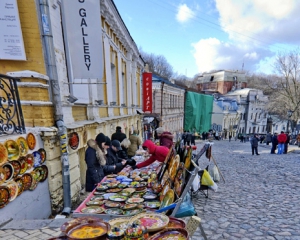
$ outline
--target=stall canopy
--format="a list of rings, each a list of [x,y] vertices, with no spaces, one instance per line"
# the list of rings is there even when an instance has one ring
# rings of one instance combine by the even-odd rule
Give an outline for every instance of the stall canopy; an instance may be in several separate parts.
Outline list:
[[[201,94],[193,92],[186,92],[185,108],[184,119],[184,130],[194,131],[202,133],[204,131],[208,131],[211,127],[211,119],[213,107],[213,96]]]

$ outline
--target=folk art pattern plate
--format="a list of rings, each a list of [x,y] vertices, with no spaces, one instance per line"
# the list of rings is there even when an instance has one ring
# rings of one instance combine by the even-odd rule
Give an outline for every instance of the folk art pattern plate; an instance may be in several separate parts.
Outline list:
[[[10,195],[9,188],[5,186],[0,186],[0,209],[4,207],[9,203]]]
[[[40,153],[41,157],[41,164],[43,164],[46,160],[47,155],[45,150],[42,148],[41,148],[37,151]]]
[[[16,141],[19,147],[20,155],[21,156],[26,156],[26,153],[27,155],[29,149],[26,139],[23,137],[19,137]]]
[[[166,194],[165,194],[163,199],[161,203],[160,209],[161,209],[168,206],[173,203],[175,198],[174,191],[171,189],[169,189]]]
[[[5,145],[6,148],[8,153],[8,159],[11,160],[16,160],[18,159],[20,154],[19,145],[13,140],[7,140],[4,145]]]
[[[41,166],[42,162],[42,160],[41,155],[39,151],[34,151],[32,155],[34,156],[34,165],[32,166],[36,167]]]
[[[170,188],[171,190],[171,182],[169,181],[167,181],[160,194],[160,198],[159,198],[161,202],[168,191]]]
[[[0,143],[0,166],[4,164],[6,161],[7,163],[8,157],[8,153],[7,149],[4,145]]]
[[[18,185],[18,191],[17,196],[21,195],[21,194],[24,190],[24,185],[23,181],[21,177],[19,177],[15,179],[15,181]]]
[[[17,160],[12,160],[14,161],[10,161],[10,164],[13,166],[14,170],[13,178],[16,179],[20,173],[21,169],[21,165],[19,161]]]
[[[27,171],[28,163],[27,165],[26,157],[21,157],[20,156],[19,161],[21,165],[21,168],[19,174],[22,175]]]
[[[8,183],[7,186],[9,188],[10,196],[9,200],[10,202],[12,201],[17,197],[18,193],[18,184],[14,181],[12,181]]]
[[[148,232],[151,232],[158,231],[164,228],[168,225],[169,221],[169,219],[166,215],[158,213],[141,213],[131,218],[128,223],[130,225],[136,222],[140,223],[140,224],[146,228],[147,228]]]
[[[5,182],[6,182],[10,181],[13,177],[14,173],[14,167],[9,162],[5,163],[2,167],[4,169],[5,173]]]
[[[26,173],[22,175],[22,178],[21,176],[24,186],[24,191],[29,190],[31,186],[32,182],[32,175],[28,173]]]
[[[169,175],[170,180],[173,182],[175,178],[175,176],[177,172],[178,166],[179,168],[180,159],[179,155],[176,155],[174,159],[173,163],[170,168]]]
[[[28,146],[30,150],[34,150],[34,149],[36,145],[36,139],[34,135],[35,134],[29,133],[28,132],[26,139]]]
[[[185,229],[181,228],[167,228],[157,233],[149,238],[147,239],[150,240],[169,240],[173,239],[180,240],[188,240],[189,238],[188,232]]]
[[[34,164],[34,155],[32,154],[27,154],[25,158],[26,158],[27,168],[27,170],[29,170],[33,168]]]
[[[6,180],[6,173],[4,169],[2,169],[4,168],[0,166],[0,185],[2,185]]]
[[[104,212],[106,210],[102,207],[98,206],[89,206],[84,208],[80,211],[83,213],[94,213],[99,214]]]

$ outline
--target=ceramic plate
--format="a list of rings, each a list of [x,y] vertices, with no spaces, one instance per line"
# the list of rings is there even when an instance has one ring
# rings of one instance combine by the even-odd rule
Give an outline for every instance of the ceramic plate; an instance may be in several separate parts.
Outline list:
[[[169,174],[168,170],[166,170],[163,176],[161,181],[161,185],[164,186],[166,182],[169,178]]]
[[[6,161],[7,163],[8,157],[8,153],[7,149],[4,145],[0,143],[0,166],[4,164]]]
[[[107,184],[106,186],[109,188],[116,188],[120,182],[116,181],[117,182],[112,182]]]
[[[136,203],[129,203],[127,204],[126,204],[122,207],[124,211],[125,210],[130,210],[135,208],[139,205]]]
[[[119,176],[116,174],[110,174],[105,177],[110,178],[115,178]]]
[[[26,160],[25,160],[27,164],[27,170],[29,170],[33,168],[35,159],[34,160],[34,155],[32,154],[27,154],[26,156]]]
[[[29,189],[30,190],[32,191],[36,189],[37,186],[39,181],[38,182],[39,178],[39,172],[35,171],[33,171],[30,173],[32,177],[32,181],[31,185]]]
[[[32,182],[32,175],[28,173],[26,173],[22,175],[22,178],[21,176],[24,186],[24,191],[29,190],[31,186]]]
[[[16,141],[19,147],[20,155],[21,156],[26,156],[26,153],[27,155],[29,149],[26,139],[23,137],[19,137]]]
[[[18,159],[20,154],[19,149],[19,147],[17,143],[13,140],[7,140],[4,145],[5,145],[6,148],[8,153],[8,159],[11,160],[16,160]]]
[[[86,206],[99,206],[104,204],[105,202],[105,200],[92,200],[87,202],[86,201]]]
[[[108,189],[109,188],[105,185],[99,184],[101,185],[99,185],[96,187],[96,191],[104,191]]]
[[[182,179],[175,178],[174,186],[174,190],[178,198],[180,197],[184,186],[184,180]]]
[[[0,166],[0,185],[2,185],[6,180],[6,173],[4,169],[2,169],[4,168]]]
[[[184,221],[180,219],[172,217],[169,216],[169,223],[167,227],[170,228],[181,228],[185,229],[186,225]]]
[[[13,164],[11,164],[8,162],[6,163],[1,167],[4,169],[5,173],[5,182],[8,182],[9,181],[13,178],[14,174],[14,169],[12,165]]]
[[[185,161],[184,160],[185,163],[185,169],[188,170],[190,169],[191,161],[192,151],[191,147],[188,151],[188,152],[185,158],[184,157]]]
[[[82,213],[92,213],[99,214],[104,212],[106,210],[102,207],[98,206],[89,206],[87,207],[86,207],[82,209],[81,210]]]
[[[130,196],[132,194],[137,190],[133,188],[126,188],[121,191],[123,192],[128,192]]]
[[[64,223],[60,228],[61,232],[66,233],[70,231],[71,229],[80,224],[84,224],[93,223],[101,221],[102,222],[103,220],[99,218],[95,217],[77,217],[79,218],[74,218],[70,220],[69,221]]]
[[[41,157],[41,164],[43,164],[46,160],[47,155],[45,150],[42,148],[41,148],[37,151],[40,153]]]
[[[147,228],[148,232],[151,232],[158,231],[164,228],[168,225],[169,221],[169,218],[165,215],[160,213],[156,213],[152,212],[154,213],[141,213],[133,217],[129,220],[129,225],[134,224],[132,223],[137,222],[139,223],[146,228]]]
[[[40,152],[36,151],[33,152],[34,160],[34,165],[32,166],[36,167],[41,166],[42,162],[41,164],[42,160]]]
[[[109,199],[109,200],[119,202],[123,202],[127,200],[127,197],[126,196],[116,195],[112,195],[114,196],[110,196]]]
[[[9,203],[10,195],[9,188],[5,186],[0,186],[0,209],[4,207]]]
[[[115,215],[123,215],[123,211],[121,209],[117,208],[108,208],[110,209],[106,209],[105,212],[106,214]]]
[[[125,231],[127,229],[128,225],[129,218],[121,217],[123,218],[116,218],[109,221],[107,222],[110,224],[111,228],[118,227],[116,228],[120,228],[120,229]]]
[[[188,232],[185,229],[181,228],[167,228],[157,233],[149,238],[147,239],[150,240],[168,240],[172,239],[181,240],[188,240],[189,238]]]
[[[180,159],[179,155],[175,155],[177,156],[175,157],[172,165],[169,172],[169,177],[171,180],[173,182],[175,178],[177,172],[178,166],[179,168]]]
[[[26,172],[27,168],[27,166],[26,157],[21,157],[20,156],[19,161],[21,165],[21,169],[19,173],[21,175],[22,175]]]
[[[13,166],[14,170],[13,178],[16,179],[19,174],[21,170],[21,165],[19,161],[15,160],[11,161],[10,160],[10,164]]]
[[[101,192],[95,191],[92,193],[96,196],[102,196],[106,193],[105,192]]]
[[[148,201],[144,203],[145,207],[150,208],[159,208],[161,204],[161,202],[159,201]]]
[[[95,197],[91,197],[90,200],[91,201],[100,201],[104,200],[104,197],[102,196],[93,196]]]
[[[142,198],[129,198],[127,201],[127,203],[140,203],[144,202],[144,199]]]
[[[100,222],[96,222],[89,224],[81,224],[71,229],[67,234],[67,239],[91,239],[89,240],[103,239],[100,237],[104,235],[110,230],[110,226],[107,223],[99,221]]]
[[[160,194],[160,199],[159,197],[160,201],[162,201],[165,195],[170,188],[171,190],[171,185],[170,181],[167,181]]]
[[[15,179],[15,181],[18,185],[18,191],[17,196],[19,196],[24,190],[24,185],[23,181],[21,177],[19,177]]]
[[[120,203],[108,201],[106,202],[105,203],[105,207],[112,208],[119,208],[120,207]]]
[[[120,188],[112,188],[105,191],[108,193],[117,193],[123,190]]]
[[[69,144],[71,148],[71,149],[76,150],[78,148],[79,144],[79,137],[77,132],[72,132],[74,133],[70,133],[69,136]]]
[[[132,216],[140,213],[144,211],[143,209],[132,209],[130,210],[125,210],[124,209],[123,214],[127,216]]]
[[[153,200],[157,198],[157,195],[153,193],[147,193],[142,197],[146,200]]]
[[[9,189],[10,194],[10,198],[9,201],[12,201],[17,197],[18,193],[18,184],[14,181],[12,181],[8,183],[7,186]]]
[[[39,182],[43,182],[47,179],[48,175],[48,169],[46,165],[43,165],[41,166],[42,170],[42,176],[40,180],[39,178]]]
[[[166,194],[165,194],[163,199],[161,203],[160,209],[164,208],[164,207],[168,206],[174,202],[174,197],[175,199],[174,192],[172,189],[169,189]]]
[[[36,140],[35,136],[31,133],[28,133],[26,139],[29,149],[32,150],[35,148],[36,144]]]
[[[171,157],[168,163],[168,170],[167,168],[168,172],[171,172],[171,168],[174,162],[175,156],[172,156],[172,159]]]
[[[122,183],[118,184],[117,188],[118,186],[118,188],[122,188],[122,189],[127,187],[127,184],[123,184]]]

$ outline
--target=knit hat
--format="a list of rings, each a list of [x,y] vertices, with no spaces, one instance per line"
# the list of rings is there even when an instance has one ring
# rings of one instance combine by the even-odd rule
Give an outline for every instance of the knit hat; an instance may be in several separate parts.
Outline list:
[[[121,130],[122,129],[119,125],[118,127],[117,125],[116,130]]]
[[[160,127],[156,129],[157,134],[162,134],[164,131],[162,127]]]
[[[110,146],[111,145],[111,141],[109,137],[107,136],[105,136],[105,140],[106,138],[105,143],[106,146]]]
[[[96,139],[95,139],[98,144],[100,144],[104,142],[106,142],[106,137],[103,133],[99,133],[96,137]]]
[[[117,148],[117,150],[122,150],[120,143],[118,140],[114,140],[111,142],[112,146],[113,146]]]

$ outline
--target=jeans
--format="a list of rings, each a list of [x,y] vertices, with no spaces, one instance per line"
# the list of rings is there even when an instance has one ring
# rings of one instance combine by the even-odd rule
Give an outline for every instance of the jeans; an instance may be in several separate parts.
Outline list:
[[[278,143],[278,150],[277,154],[283,154],[284,150],[284,143]]]

